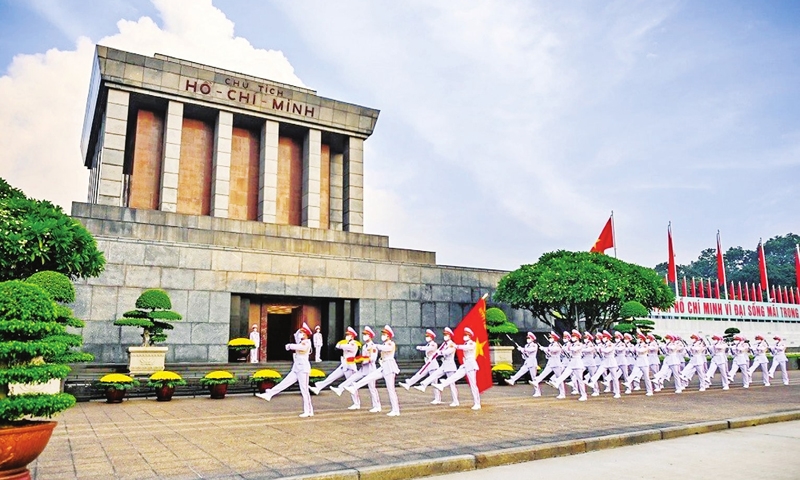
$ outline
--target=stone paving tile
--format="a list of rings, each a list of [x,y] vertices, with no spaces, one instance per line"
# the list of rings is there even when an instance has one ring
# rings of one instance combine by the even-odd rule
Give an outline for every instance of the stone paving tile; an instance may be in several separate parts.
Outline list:
[[[463,407],[429,406],[431,393],[399,391],[402,416],[393,418],[365,411],[348,411],[349,400],[327,391],[313,399],[316,417],[299,419],[300,398],[297,393],[284,393],[268,403],[249,395],[235,395],[218,402],[205,398],[176,398],[170,403],[142,399],[111,405],[99,402],[81,403],[63,413],[47,449],[31,467],[34,479],[65,478],[165,478],[169,480],[207,478],[266,479],[477,452],[707,421],[800,409],[800,381],[794,380],[792,386],[752,387],[748,390],[736,387],[725,393],[717,387],[701,393],[692,388],[679,395],[665,391],[647,399],[641,391],[614,401],[608,394],[577,403],[576,397],[558,401],[553,390],[545,386],[543,398],[531,398],[532,386],[495,387],[483,395],[483,411],[471,412],[467,386],[458,386]],[[361,400],[370,405],[365,393]],[[63,474],[53,478],[55,470]]]

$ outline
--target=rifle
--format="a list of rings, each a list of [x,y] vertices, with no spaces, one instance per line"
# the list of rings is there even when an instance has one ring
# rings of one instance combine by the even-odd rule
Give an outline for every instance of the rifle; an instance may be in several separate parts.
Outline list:
[[[439,346],[434,354],[423,366],[418,372],[419,373],[420,373],[424,372],[437,357],[440,356],[442,349],[447,345],[447,341],[443,341],[441,345]]]
[[[528,358],[528,355],[520,345],[516,342],[507,334],[504,335],[521,351],[521,352],[523,359],[524,360]]]

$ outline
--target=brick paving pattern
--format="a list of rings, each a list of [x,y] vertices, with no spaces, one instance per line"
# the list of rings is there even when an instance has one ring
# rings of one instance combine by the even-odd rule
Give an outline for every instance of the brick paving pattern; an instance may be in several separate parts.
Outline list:
[[[800,379],[794,378],[788,387],[777,382],[763,388],[757,380],[748,391],[738,386],[725,393],[717,387],[701,393],[694,387],[677,396],[667,390],[647,399],[643,390],[614,401],[608,393],[579,403],[576,396],[556,401],[554,390],[543,385],[543,398],[531,398],[532,387],[525,384],[509,387],[494,387],[483,395],[483,410],[472,412],[467,385],[459,385],[461,408],[449,408],[449,392],[444,392],[445,405],[428,405],[433,394],[399,389],[402,415],[394,418],[367,412],[370,407],[367,391],[361,391],[362,411],[347,411],[350,401],[347,393],[340,398],[328,390],[313,398],[315,417],[306,420],[296,417],[302,410],[298,392],[280,394],[269,403],[250,395],[235,395],[219,401],[206,398],[174,398],[171,402],[137,399],[114,405],[97,402],[80,403],[57,418],[59,423],[46,450],[31,467],[34,479],[207,479],[268,479],[432,458],[716,420],[800,409]],[[380,388],[382,401],[389,405],[384,389]]]

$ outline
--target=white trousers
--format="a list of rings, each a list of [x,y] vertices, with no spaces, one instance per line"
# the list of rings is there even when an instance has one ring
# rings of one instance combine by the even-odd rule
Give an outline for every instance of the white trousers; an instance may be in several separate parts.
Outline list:
[[[321,352],[322,348],[320,347],[316,347],[314,348],[315,352],[315,362],[321,362]]]
[[[294,371],[290,371],[276,386],[266,391],[271,398],[283,391],[295,383],[298,383],[303,401],[303,414],[313,414],[313,408],[309,391],[309,373],[297,373]]]
[[[399,402],[395,388],[395,380],[396,374],[387,372],[384,372],[383,368],[379,367],[374,371],[363,378],[354,384],[353,387],[358,390],[370,382],[374,382],[380,378],[384,379],[391,406],[391,412],[400,412],[399,406]]]
[[[749,376],[752,381],[752,376],[755,371],[760,367],[762,371],[763,383],[766,387],[770,385],[769,378],[769,366],[767,362],[759,363],[754,362],[749,370]]]
[[[723,388],[729,387],[728,371],[728,367],[727,362],[721,364],[717,364],[716,362],[712,361],[706,374],[705,379],[706,383],[710,386],[714,375],[716,370],[719,369],[721,377],[721,381]]]
[[[638,383],[643,377],[645,383],[646,391],[649,395],[653,393],[653,389],[652,382],[650,378],[650,370],[649,366],[645,367],[638,366],[634,365],[633,370],[629,378],[629,385],[634,383],[638,385]]]
[[[749,373],[749,363],[739,364],[734,362],[729,372],[728,378],[731,382],[735,377],[736,372],[740,370],[742,374],[743,387],[748,388],[750,384],[751,379]]]
[[[563,389],[563,383],[570,377],[573,384],[577,384],[577,388],[582,398],[586,396],[586,390],[585,385],[583,382],[583,372],[585,371],[585,367],[581,368],[565,369],[563,373],[554,380],[554,383],[562,389]]]
[[[688,384],[696,373],[700,382],[700,388],[704,388],[705,377],[707,369],[706,362],[701,363],[696,365],[691,363],[687,364],[685,368],[682,370],[681,375],[685,381],[688,387]]]
[[[381,408],[381,403],[375,381],[372,381],[367,384],[370,394],[373,409],[374,408]],[[338,386],[341,388],[347,387],[366,377],[368,374],[362,370],[359,370],[351,375],[343,382]],[[360,397],[357,390],[354,396],[358,401],[357,405],[360,405]]]
[[[510,376],[510,381],[514,382],[518,381],[521,377],[527,373],[529,373],[532,380],[536,377],[536,372],[538,368],[537,364],[529,365],[528,363],[524,363],[520,369],[511,378]]]
[[[614,395],[620,395],[620,389],[619,380],[621,373],[619,367],[617,366],[610,368],[601,364],[597,369],[594,376],[591,378],[589,383],[591,384],[595,392],[599,392],[597,385],[597,383],[602,375],[608,374],[611,383],[611,387]]]
[[[335,381],[343,377],[347,379],[356,373],[356,370],[345,368],[344,366],[340,365],[323,380],[319,382],[315,385],[320,391],[331,385]],[[354,405],[360,406],[360,398],[357,393],[351,396]]]
[[[438,368],[430,373],[428,377],[423,380],[420,385],[427,387],[443,376],[448,378],[456,372],[445,372],[442,368]],[[453,403],[458,403],[458,393],[457,388],[454,383],[450,385],[450,389]],[[434,400],[441,401],[441,393],[438,389],[434,388]]]
[[[480,406],[480,393],[478,389],[476,378],[476,371],[467,372],[464,366],[462,364],[454,374],[448,377],[445,381],[441,382],[441,386],[454,386],[455,382],[466,376],[469,384],[473,399],[474,405]]]
[[[543,381],[546,376],[552,372],[554,376],[554,379],[560,377],[564,370],[564,367],[559,365],[560,366],[553,367],[547,364],[540,374],[533,379],[535,386],[535,391],[540,391],[539,383]],[[558,385],[559,395],[563,396],[565,393],[563,383]]]
[[[404,382],[406,384],[410,387],[414,385],[425,377],[431,375],[435,371],[439,369],[438,365],[436,365],[432,362],[431,364],[426,367],[423,371],[423,367],[418,371],[409,379]]]
[[[772,378],[779,365],[782,372],[782,378],[784,385],[789,385],[789,378],[787,368],[787,360],[777,361],[773,358],[772,365],[769,372],[769,377]]]

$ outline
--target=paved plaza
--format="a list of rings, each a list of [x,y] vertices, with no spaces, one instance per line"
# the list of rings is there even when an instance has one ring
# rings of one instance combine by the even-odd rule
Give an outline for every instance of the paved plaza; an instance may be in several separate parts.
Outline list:
[[[482,411],[472,411],[467,385],[459,385],[461,408],[429,404],[433,394],[399,389],[402,415],[394,418],[368,412],[369,400],[366,390],[361,392],[364,409],[349,412],[350,398],[327,391],[313,398],[315,417],[308,419],[297,418],[302,409],[298,392],[283,393],[268,403],[251,395],[230,396],[223,400],[184,397],[163,404],[152,399],[129,400],[117,405],[94,402],[81,403],[62,414],[49,445],[31,469],[35,479],[159,479],[267,479],[355,469],[493,451],[595,437],[629,433],[711,421],[800,410],[800,379],[794,370],[791,386],[776,383],[764,388],[757,380],[748,391],[738,386],[726,392],[717,387],[701,393],[692,388],[677,396],[668,390],[648,399],[642,390],[615,400],[608,394],[579,403],[576,397],[556,401],[554,390],[544,386],[544,398],[531,398],[531,386],[495,387],[484,394]],[[380,397],[388,405],[384,389]],[[447,390],[443,400],[450,402]]]

